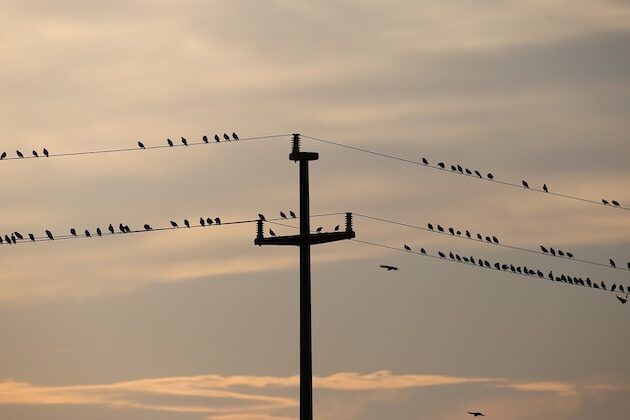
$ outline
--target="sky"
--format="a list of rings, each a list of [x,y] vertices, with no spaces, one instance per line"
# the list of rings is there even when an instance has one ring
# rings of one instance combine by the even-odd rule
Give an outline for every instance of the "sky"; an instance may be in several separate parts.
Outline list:
[[[525,178],[531,186],[598,201],[605,197],[629,205],[630,3],[622,0],[470,1],[174,1],[0,1],[0,151],[48,149],[52,153],[164,145],[167,138],[200,142],[201,136],[235,132],[244,137],[299,133],[410,159],[459,164],[516,184]],[[298,251],[286,247],[254,247],[254,223],[0,247],[0,417],[18,420],[118,419],[141,420],[289,420],[298,418],[299,394]],[[312,248],[314,410],[317,420],[467,419],[466,411],[483,411],[489,419],[627,419],[630,408],[629,305],[620,305],[613,294],[418,257],[349,240]],[[126,222],[134,229],[208,217],[231,221],[278,217],[279,211],[298,211],[298,167],[288,159],[290,135],[270,139],[117,153],[0,161],[0,232],[64,233]],[[534,250],[541,244],[572,251],[579,258],[606,263],[610,257],[623,266],[630,260],[630,217],[626,211],[456,176],[303,138],[303,149],[321,154],[311,165],[311,209],[313,214],[354,212],[414,225],[439,224],[498,236],[503,243]],[[630,286],[630,272],[486,245],[356,217],[356,238],[393,247],[450,251]],[[311,220],[328,231],[345,220],[340,213]],[[272,226],[277,235],[295,234],[290,227]],[[379,269],[380,263],[400,267],[395,273]]]

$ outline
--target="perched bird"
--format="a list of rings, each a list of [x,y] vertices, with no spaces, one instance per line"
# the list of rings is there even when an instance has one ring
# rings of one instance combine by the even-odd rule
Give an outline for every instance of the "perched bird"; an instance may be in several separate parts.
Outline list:
[[[113,233],[114,235],[115,231],[114,228],[112,224],[109,224],[108,229],[112,235]],[[122,223],[120,226],[121,233],[123,231],[122,227]]]
[[[4,157],[5,159],[7,155],[6,152],[2,152],[2,154],[0,156],[0,160],[4,159]]]
[[[18,157],[23,158],[24,158],[24,155],[18,150],[16,150],[16,153]]]
[[[486,415],[481,412],[467,412],[467,414],[469,414],[473,416],[474,417],[480,416],[484,416]]]
[[[199,221],[199,222],[201,226],[205,226],[205,221],[202,216]]]
[[[611,287],[610,291],[613,292],[616,290],[617,286],[616,284],[613,284]]]
[[[495,244],[499,244],[499,241],[497,237],[496,236],[492,236],[492,239]]]
[[[476,236],[478,240],[483,240],[482,235],[479,233],[478,232]]]
[[[38,157],[39,157],[38,153],[34,150],[32,152],[33,156],[37,158]]]
[[[427,159],[423,157],[422,159],[422,163],[426,165],[428,165],[428,163],[429,163]]]
[[[494,178],[492,174],[493,173],[488,173],[487,176],[488,179],[492,180]]]
[[[145,149],[145,147],[143,143],[139,141],[138,140],[138,145],[141,149]]]
[[[562,257],[563,255],[564,257],[564,252],[561,250],[556,251],[558,252],[558,255]]]
[[[324,228],[320,226],[320,228],[319,226],[316,230],[317,233],[321,233],[323,229]]]
[[[609,202],[607,200],[603,199],[601,200],[604,205],[609,205]]]
[[[471,234],[467,229],[465,233],[466,235],[469,239],[471,238]]]
[[[620,203],[618,202],[619,201],[613,200],[611,201],[614,206],[620,206]]]
[[[467,168],[466,167],[465,171],[468,175],[472,175],[472,172]]]
[[[488,243],[492,243],[492,241],[490,237],[488,236],[485,237],[485,238]]]
[[[449,257],[452,259],[454,259],[454,255],[451,251],[449,254]]]
[[[457,230],[459,231],[456,231],[456,235],[459,236],[461,236],[461,231]]]
[[[202,140],[205,142],[203,143],[208,143],[208,138],[205,134],[202,138]]]
[[[289,211],[289,213],[292,218],[296,218],[296,214],[292,211]]]
[[[476,175],[480,178],[482,178],[482,176],[480,172],[476,170],[474,171]]]
[[[22,240],[24,239],[22,235],[18,232],[14,232],[14,233],[17,238],[17,239]]]
[[[609,259],[609,262],[612,267],[615,268],[616,266],[615,262],[611,259]]]
[[[542,188],[544,192],[548,192],[548,188],[545,183],[544,185],[543,183],[543,187]]]
[[[47,236],[50,240],[54,240],[53,234],[48,230],[45,231],[45,232]]]
[[[627,303],[628,299],[628,295],[627,295],[624,297],[620,295],[616,295],[617,299],[619,300],[621,304],[623,304]]]
[[[457,170],[461,173],[463,173],[463,168],[459,165],[457,165]]]
[[[214,220],[214,222],[218,225],[222,224],[221,223],[221,221],[219,217],[216,217]]]
[[[426,255],[426,250],[423,248],[420,249],[421,254]]]
[[[266,221],[266,219],[264,215],[262,214],[258,214],[260,220],[265,221]]]
[[[152,227],[148,224],[144,224],[144,229],[147,231],[152,230]]]
[[[427,223],[429,224],[427,225],[430,230],[433,230],[433,225],[431,223]]]
[[[443,252],[439,251],[438,254],[441,258],[445,258],[445,254]]]
[[[549,251],[554,257],[556,254],[555,250],[552,248],[550,248]]]
[[[451,169],[454,173],[455,172],[457,171],[457,167],[455,165],[451,165]]]
[[[282,211],[280,213],[281,218],[286,219],[287,219],[287,218],[286,214]]]
[[[174,221],[170,221],[171,226],[174,228],[178,228],[178,224]]]
[[[449,227],[449,230],[448,228],[450,234],[452,235],[456,234],[454,232],[454,229],[451,227]]]
[[[181,137],[181,140],[182,144],[185,144],[183,145],[188,146],[187,140],[183,137]]]
[[[569,258],[573,258],[575,256],[570,252],[566,252],[566,256]]]
[[[89,231],[89,230],[86,229],[84,232],[85,236],[87,237],[91,237],[91,235]]]
[[[542,252],[547,253],[548,253],[548,251],[545,247],[541,245],[540,248],[542,251]]]
[[[49,157],[49,153],[47,149],[45,147],[43,150],[43,155],[44,153],[45,157]]]
[[[336,225],[334,229],[334,231],[339,231],[340,225]]]
[[[234,132],[232,133],[232,137],[234,140],[238,140],[239,139],[238,135]]]
[[[224,133],[223,138],[228,141],[230,141],[230,138],[227,133]]]
[[[269,231],[270,235],[274,237],[276,236],[275,232],[271,229]]]
[[[28,234],[28,235],[31,241],[34,242],[35,240],[35,238],[33,234],[31,233]]]
[[[524,180],[522,180],[522,183],[523,187],[529,189],[529,187],[528,183]]]
[[[215,142],[220,142],[220,139],[218,135],[216,133],[214,136]]]
[[[439,162],[438,165],[441,169],[444,169],[445,168],[445,164],[443,162]]]
[[[76,229],[72,228],[71,227],[70,232],[73,236],[77,236],[77,234]]]
[[[404,244],[404,249],[408,251],[411,251],[411,248],[406,244]]]
[[[123,232],[126,233],[130,233],[131,231],[130,227],[128,225],[124,225],[123,228]]]
[[[206,219],[206,223],[209,225],[213,224],[213,220],[209,217]]]
[[[99,237],[102,236],[102,232],[100,228],[100,227],[96,229],[97,234]]]
[[[184,219],[184,225],[188,228],[190,228],[190,224],[188,220],[186,219]]]
[[[171,138],[167,139],[167,142],[168,146],[173,147],[174,145],[171,139],[169,139]]]
[[[11,239],[8,235],[4,235],[6,236],[4,237],[6,242],[9,244],[11,244]]]
[[[437,225],[437,227],[438,231],[443,232],[444,232],[444,228],[439,225]]]
[[[391,271],[394,270],[394,271],[398,270],[398,267],[387,265],[380,265],[379,267],[386,269],[387,271]]]

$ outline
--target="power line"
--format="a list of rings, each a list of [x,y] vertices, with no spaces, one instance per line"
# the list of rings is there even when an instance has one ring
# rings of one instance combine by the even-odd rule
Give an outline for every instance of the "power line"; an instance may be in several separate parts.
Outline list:
[[[525,187],[522,185],[496,179],[492,178],[482,177],[478,175],[470,174],[464,172],[450,171],[435,165],[405,158],[350,145],[339,142],[311,136],[303,135],[302,137],[332,145],[366,153],[394,160],[419,166],[425,168],[432,169],[451,174],[464,176],[472,179],[485,181],[517,188],[521,190],[531,191],[587,203],[629,211],[630,207],[626,207],[619,205],[611,205],[603,202],[576,196],[550,191],[533,187]]]
[[[444,235],[450,238],[454,238],[468,240],[477,243],[481,243],[485,245],[497,246],[509,249],[537,254],[569,261],[575,261],[588,264],[625,271],[629,270],[622,267],[613,267],[608,264],[598,262],[579,258],[565,258],[551,255],[551,254],[536,250],[500,243],[492,243],[462,236],[453,235],[424,227],[387,219],[371,216],[359,213],[352,213],[356,216],[387,223],[424,231],[436,234]]]
[[[40,156],[39,157],[31,156],[17,157],[19,156],[8,156],[0,160],[12,160],[35,159],[43,159],[55,157],[60,157],[101,154],[136,151],[181,147],[188,147],[192,146],[216,144],[232,143],[232,142],[236,143],[257,140],[272,139],[290,136],[290,134],[277,134],[275,135],[268,135],[262,136],[246,137],[228,141],[226,140],[216,141],[213,139],[209,139],[207,143],[203,141],[197,142],[187,142],[187,144],[179,143],[174,143],[172,146],[168,144],[156,145],[147,145],[141,149],[139,146],[123,148],[105,149],[86,151],[71,152],[51,153],[46,157]]]

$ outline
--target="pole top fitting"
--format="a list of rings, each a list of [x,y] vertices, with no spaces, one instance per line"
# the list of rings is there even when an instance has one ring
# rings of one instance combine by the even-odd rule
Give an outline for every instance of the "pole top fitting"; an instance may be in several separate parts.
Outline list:
[[[346,232],[352,232],[353,230],[353,217],[351,212],[347,212],[346,215]]]
[[[318,153],[312,152],[300,152],[300,134],[294,132],[292,142],[292,150],[289,156],[289,159],[295,162],[299,161],[303,161],[318,160]]]

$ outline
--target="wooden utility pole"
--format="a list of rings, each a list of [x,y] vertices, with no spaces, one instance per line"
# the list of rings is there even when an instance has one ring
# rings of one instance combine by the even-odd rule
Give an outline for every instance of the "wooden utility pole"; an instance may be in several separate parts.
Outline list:
[[[308,161],[318,160],[318,153],[300,151],[300,134],[293,134],[292,150],[288,159],[299,163],[300,206],[300,235],[269,237],[263,237],[263,220],[258,220],[257,231],[257,236],[254,242],[257,245],[288,245],[299,246],[300,250],[300,420],[313,420],[312,383],[312,348],[311,325],[311,290],[310,249],[311,245],[319,244],[354,238],[355,234],[352,228],[352,213],[346,213],[346,222],[345,231],[339,232],[324,232],[312,234],[310,230],[309,187]]]

